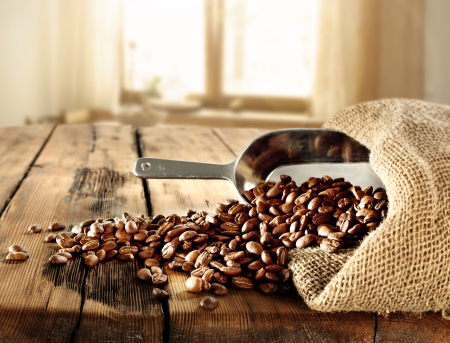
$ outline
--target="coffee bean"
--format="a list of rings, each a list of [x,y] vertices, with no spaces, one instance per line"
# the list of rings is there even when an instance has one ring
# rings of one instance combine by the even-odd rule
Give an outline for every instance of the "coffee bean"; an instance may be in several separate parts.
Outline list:
[[[207,310],[212,310],[216,309],[219,305],[219,301],[217,298],[210,296],[203,298],[200,303],[200,306]]]
[[[169,297],[169,293],[166,291],[162,289],[154,287],[152,292],[155,297],[155,298],[160,299],[167,299]]]
[[[150,269],[146,268],[142,268],[140,269],[139,269],[136,275],[139,278],[137,279],[143,280],[145,281],[150,279],[152,276],[152,272],[151,274]]]
[[[326,238],[322,240],[322,241],[320,244],[320,248],[325,251],[331,253],[337,252],[341,247],[341,244],[336,240]]]
[[[253,288],[253,283],[251,279],[245,277],[237,276],[235,277],[233,277],[232,280],[231,280],[234,286],[239,289],[249,289]]]
[[[38,233],[42,232],[43,228],[39,225],[37,224],[33,224],[35,225],[31,225],[28,229],[28,232],[33,233]]]
[[[68,258],[64,256],[56,254],[50,257],[49,260],[52,264],[58,265],[67,264],[68,262]]]
[[[92,268],[94,268],[99,262],[99,261],[98,257],[94,254],[93,255],[89,255],[84,259],[84,263],[87,267]]]
[[[15,244],[13,245],[12,245],[8,247],[8,251],[11,253],[21,252],[26,253],[26,251],[22,246]]]
[[[256,255],[261,255],[261,254],[264,250],[263,246],[259,243],[255,241],[251,241],[247,243],[246,244],[246,248],[249,253]]]
[[[73,240],[68,233],[61,233],[57,235],[55,239],[58,245],[62,248],[69,248],[73,246],[74,245],[74,241]]]
[[[26,261],[28,258],[28,254],[25,252],[11,252],[6,255],[6,260],[19,261]]]
[[[211,287],[210,292],[216,295],[222,296],[227,294],[228,292],[227,288],[223,285],[219,283],[211,283]]]
[[[66,251],[61,251],[56,254],[57,255],[63,256],[68,259],[68,260],[73,258],[72,254]]]
[[[51,231],[58,231],[63,230],[65,229],[65,225],[61,223],[57,222],[52,223],[48,228]]]
[[[271,295],[277,293],[278,289],[278,285],[274,283],[266,282],[264,283],[262,283],[258,286],[261,291],[265,294]]]
[[[189,292],[194,293],[200,293],[202,290],[202,279],[198,277],[192,276],[186,280],[186,287]]]
[[[168,278],[166,274],[160,273],[154,273],[152,276],[152,283],[157,286],[161,286],[166,284],[168,280]]]

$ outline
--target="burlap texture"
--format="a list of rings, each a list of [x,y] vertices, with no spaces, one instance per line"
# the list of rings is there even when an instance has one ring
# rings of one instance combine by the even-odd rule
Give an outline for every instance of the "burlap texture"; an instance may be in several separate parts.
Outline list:
[[[450,107],[415,100],[399,99],[387,99],[355,105],[342,110],[324,124],[324,128],[344,132],[369,148],[371,166],[384,183],[389,200],[388,217],[356,249],[336,254],[328,254],[316,248],[296,249],[291,252],[290,267],[297,290],[309,307],[316,310],[330,312],[340,311],[407,312],[444,311],[450,309]]]

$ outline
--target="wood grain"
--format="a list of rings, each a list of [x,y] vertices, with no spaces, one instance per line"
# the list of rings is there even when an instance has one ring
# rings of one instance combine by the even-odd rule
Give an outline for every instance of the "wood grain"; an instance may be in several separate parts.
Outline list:
[[[213,311],[206,311],[199,306],[201,298],[207,294],[191,294],[185,288],[187,274],[168,270],[169,282],[167,289],[171,296],[169,301],[170,321],[170,342],[184,342],[188,337],[190,342],[271,342],[275,341],[294,342],[373,342],[375,322],[373,314],[368,313],[334,314],[322,314],[310,311],[297,295],[283,296],[266,296],[257,290],[243,291],[231,289],[227,296],[220,298],[220,307]],[[163,130],[152,128],[140,129],[143,156],[215,163],[228,163],[236,158],[237,154],[254,138],[265,131],[259,130],[244,130],[230,131],[223,129],[184,129],[170,128]],[[155,212],[169,214],[163,209],[170,209],[171,213],[179,213],[180,209],[193,207],[199,210],[211,211],[217,202],[223,202],[228,198],[237,197],[236,192],[227,181],[205,180],[153,180],[148,180],[152,206]]]
[[[0,128],[0,211],[2,211],[26,174],[30,166],[45,143],[52,131],[54,125],[41,125],[37,126],[13,127]]]
[[[392,343],[397,342],[420,343],[426,342],[441,343],[449,342],[450,326],[450,321],[442,317],[441,313],[429,313],[420,314],[406,313],[394,313],[379,315],[377,317],[377,329],[374,343]]]
[[[26,230],[30,224],[37,223],[45,227],[57,220],[70,226],[88,218],[104,218],[118,216],[123,212],[138,213],[147,212],[141,180],[136,179],[131,172],[137,153],[132,127],[82,125],[78,126],[58,126],[6,209],[0,221],[0,249],[3,259],[10,244],[19,244],[25,247],[31,258],[23,263],[0,262],[0,275],[8,275],[0,285],[0,303],[2,316],[0,316],[0,341],[35,342],[94,341],[102,342],[111,341],[161,341],[163,334],[163,308],[150,297],[151,287],[137,283],[135,275],[136,265],[112,261],[93,270],[86,270],[79,257],[63,267],[52,266],[47,261],[49,256],[57,250],[56,244],[44,243],[45,234],[28,234]]]
[[[168,270],[169,283],[166,287],[171,296],[167,302],[159,303],[153,298],[151,283],[138,280],[135,275],[141,263],[110,261],[89,271],[78,257],[64,266],[49,265],[48,259],[57,249],[56,244],[42,242],[48,231],[33,235],[27,232],[28,226],[35,223],[45,227],[57,220],[70,226],[89,218],[105,218],[119,216],[124,212],[136,214],[147,213],[146,192],[147,187],[153,214],[182,214],[189,208],[211,212],[217,204],[239,196],[230,182],[223,180],[145,180],[146,185],[131,174],[139,150],[144,156],[224,164],[233,161],[254,138],[266,131],[257,129],[161,128],[141,128],[138,135],[140,150],[136,144],[135,132],[128,126],[90,125],[70,126],[42,126],[0,129],[0,197],[4,208],[0,221],[0,342],[259,342],[448,342],[449,324],[439,313],[378,315],[370,313],[321,313],[309,310],[297,294],[267,296],[255,289],[246,291],[229,288],[229,294],[219,298],[221,304],[215,311],[207,311],[199,306],[201,298],[209,293],[193,294],[185,290],[186,273]],[[7,249],[13,243],[26,248],[31,258],[21,264],[5,260]]]

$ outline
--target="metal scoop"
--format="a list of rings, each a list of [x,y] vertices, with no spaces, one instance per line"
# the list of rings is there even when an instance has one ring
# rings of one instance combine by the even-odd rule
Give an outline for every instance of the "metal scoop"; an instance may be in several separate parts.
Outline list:
[[[369,150],[345,134],[333,131],[320,129],[285,129],[269,132],[257,138],[247,146],[234,162],[227,164],[215,164],[162,159],[143,157],[136,160],[134,174],[141,178],[170,179],[226,179],[232,182],[243,199],[247,201],[243,193],[252,188],[262,181],[273,180],[278,181],[281,174],[289,174],[298,185],[312,176],[317,177],[328,175],[334,178],[343,177],[354,184],[362,187],[373,186],[374,188],[383,186],[381,181],[371,168],[369,162]]]

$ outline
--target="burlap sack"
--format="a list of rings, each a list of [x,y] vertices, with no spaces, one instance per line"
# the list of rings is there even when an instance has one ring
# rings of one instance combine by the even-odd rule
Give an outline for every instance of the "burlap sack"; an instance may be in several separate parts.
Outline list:
[[[450,307],[450,107],[415,100],[397,99],[387,99],[359,104],[345,109],[325,123],[324,128],[344,132],[366,146],[371,150],[370,159],[371,166],[384,183],[389,199],[388,216],[374,232],[367,236],[359,247],[336,254],[328,254],[316,248],[294,249],[291,253],[290,267],[297,290],[309,307],[316,310],[330,312],[338,311],[409,312],[442,311],[443,315]]]

